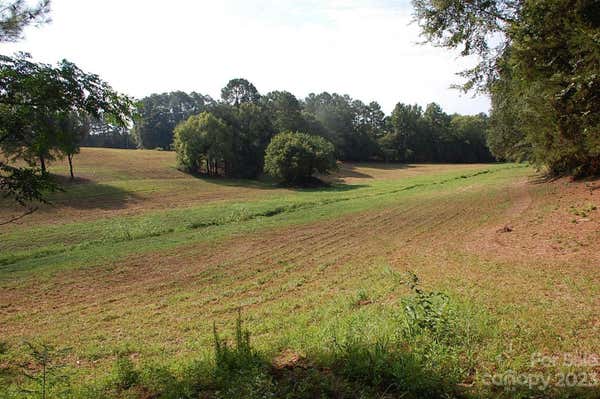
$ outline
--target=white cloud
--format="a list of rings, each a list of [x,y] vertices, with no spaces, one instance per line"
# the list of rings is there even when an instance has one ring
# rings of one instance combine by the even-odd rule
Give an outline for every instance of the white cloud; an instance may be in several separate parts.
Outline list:
[[[230,78],[244,77],[252,81],[262,93],[277,89],[289,90],[301,98],[311,92],[325,91],[347,93],[364,101],[377,100],[389,113],[397,101],[424,105],[429,102],[439,102],[447,112],[474,113],[488,110],[489,103],[486,98],[471,99],[448,87],[459,80],[455,73],[467,67],[469,63],[446,50],[419,45],[418,27],[411,23],[411,8],[405,1],[375,0],[283,1],[269,0],[173,1],[109,0],[99,2],[76,0],[53,0],[52,24],[26,31],[26,40],[13,45],[3,45],[2,53],[20,50],[31,52],[35,58],[47,62],[55,62],[65,57],[85,69],[99,74],[119,90],[139,97],[155,92],[177,90],[196,91],[218,97],[221,88]]]

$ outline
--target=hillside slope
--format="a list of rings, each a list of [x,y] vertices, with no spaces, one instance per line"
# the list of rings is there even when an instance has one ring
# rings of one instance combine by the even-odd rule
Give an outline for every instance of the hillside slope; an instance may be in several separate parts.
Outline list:
[[[532,355],[600,354],[600,223],[598,182],[540,181],[532,169],[518,165],[344,165],[329,188],[297,190],[279,188],[270,183],[193,178],[175,170],[172,152],[84,149],[75,162],[80,180],[54,196],[54,202],[18,225],[3,226],[0,232],[0,324],[6,349],[1,360],[7,386],[16,384],[14,363],[25,358],[21,341],[45,341],[72,350],[61,358],[73,380],[83,384],[91,375],[108,376],[117,356],[125,355],[141,368],[151,363],[179,370],[194,359],[212,356],[214,321],[219,329],[230,330],[240,308],[254,346],[276,365],[290,357],[305,367],[333,370],[335,376],[362,381],[365,364],[353,373],[337,372],[336,351],[354,339],[364,343],[393,342],[394,351],[409,349],[417,356],[420,345],[434,351],[423,356],[434,361],[421,365],[429,374],[438,373],[446,394],[501,392],[503,388],[486,385],[486,373],[539,371],[554,376],[565,364],[543,368],[531,362]],[[417,274],[426,291],[442,291],[450,297],[454,330],[462,344],[429,335],[406,336],[405,298],[413,298],[409,288],[400,281],[408,270]],[[404,391],[419,396],[416,379],[405,387],[393,379],[399,397]],[[384,382],[361,382],[377,392],[395,395]],[[573,370],[597,376],[597,366],[582,366]],[[64,166],[55,166],[52,172],[64,174]],[[597,391],[583,387],[591,398]],[[2,215],[16,211],[5,207]]]

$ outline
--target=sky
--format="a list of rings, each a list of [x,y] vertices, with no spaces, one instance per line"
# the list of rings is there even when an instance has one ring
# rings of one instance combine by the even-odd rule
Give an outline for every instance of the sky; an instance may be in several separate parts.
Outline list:
[[[460,58],[457,53],[422,43],[417,24],[412,22],[412,8],[408,0],[171,0],[167,1],[151,0],[52,0],[51,23],[40,27],[30,27],[25,32],[25,39],[16,43],[0,45],[0,52],[6,54],[21,51],[30,52],[35,60],[51,63],[67,58],[86,71],[96,73],[121,92],[140,98],[152,93],[178,90],[199,92],[217,98],[229,79],[241,77],[250,80],[261,93],[277,90],[288,90],[301,99],[311,92],[327,91],[350,95],[365,102],[378,101],[388,114],[398,102],[424,105],[435,101],[449,113],[472,114],[489,111],[489,99],[484,96],[474,97],[449,87],[462,80],[455,74],[474,64],[477,60]]]

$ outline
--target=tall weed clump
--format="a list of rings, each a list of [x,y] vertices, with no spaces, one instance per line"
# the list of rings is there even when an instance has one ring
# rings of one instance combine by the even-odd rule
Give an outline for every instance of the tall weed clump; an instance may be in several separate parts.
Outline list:
[[[235,397],[254,398],[269,398],[274,397],[275,387],[267,364],[251,346],[250,339],[250,332],[243,328],[241,315],[239,311],[236,323],[234,345],[229,345],[226,340],[221,338],[218,333],[215,325],[213,325],[215,361],[214,376],[214,381],[217,391],[215,397],[231,398]]]
[[[410,295],[400,298],[398,305],[391,313],[389,323],[394,323],[390,329],[393,333],[381,334],[371,331],[367,334],[347,329],[341,338],[334,337],[333,354],[333,368],[347,380],[356,381],[374,388],[379,392],[393,393],[408,398],[431,398],[460,396],[458,384],[471,379],[473,361],[470,347],[478,333],[471,328],[470,314],[443,292],[431,291],[422,288],[418,276],[410,271],[406,277],[388,269],[387,274],[397,283],[409,287]]]

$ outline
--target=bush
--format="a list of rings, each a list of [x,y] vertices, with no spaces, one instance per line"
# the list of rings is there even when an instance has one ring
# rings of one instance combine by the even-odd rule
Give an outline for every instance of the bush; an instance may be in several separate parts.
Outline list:
[[[321,137],[298,132],[285,132],[277,135],[272,139],[265,153],[265,172],[288,183],[296,184],[308,181],[315,172],[326,173],[336,168],[336,162],[333,144]]]

